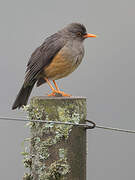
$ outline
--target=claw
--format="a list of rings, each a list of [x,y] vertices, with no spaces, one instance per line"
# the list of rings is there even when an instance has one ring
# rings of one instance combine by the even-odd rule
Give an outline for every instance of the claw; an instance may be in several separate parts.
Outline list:
[[[51,84],[49,80],[47,80],[49,79],[45,77],[45,81],[47,82],[50,87],[52,91],[52,93],[50,94],[48,94],[48,96],[52,96],[61,97],[68,97],[72,96],[69,94],[63,93],[65,92],[60,91],[54,79],[53,82],[56,88],[56,91],[54,88]]]
[[[49,96],[62,97],[70,97],[72,95],[68,94],[67,94],[61,91],[53,90],[54,91],[50,94],[47,95]]]

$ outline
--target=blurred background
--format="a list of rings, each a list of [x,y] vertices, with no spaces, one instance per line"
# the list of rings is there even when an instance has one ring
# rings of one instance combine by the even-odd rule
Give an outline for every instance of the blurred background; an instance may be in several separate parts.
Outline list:
[[[57,81],[61,88],[67,92],[77,96],[83,96],[87,97],[88,113],[87,118],[92,119],[99,125],[109,126],[130,129],[135,129],[135,85],[134,81],[135,77],[135,62],[134,58],[135,48],[135,1],[131,0],[115,0],[111,1],[105,0],[85,0],[81,1],[73,0],[63,1],[37,0],[39,1],[31,0],[14,0],[10,1],[6,0],[1,0],[0,3],[0,93],[0,117],[17,117],[22,118],[27,115],[20,110],[11,111],[12,104],[23,82],[24,74],[28,60],[32,52],[43,42],[45,38],[71,22],[78,22],[82,23],[87,27],[87,31],[98,35],[98,38],[85,40],[85,56],[82,63],[76,71],[66,78],[61,80]],[[88,131],[87,179],[98,180],[111,180],[118,179],[120,180],[135,179],[135,146],[134,142],[135,134],[130,134],[97,129]],[[0,122],[0,179],[6,180],[11,179],[17,180],[22,178],[24,171],[21,153],[22,149],[21,144],[24,138],[28,137],[28,128],[25,127],[25,123],[13,122],[6,122],[4,120]],[[39,88],[34,89],[31,96],[47,94],[50,90],[47,83]]]

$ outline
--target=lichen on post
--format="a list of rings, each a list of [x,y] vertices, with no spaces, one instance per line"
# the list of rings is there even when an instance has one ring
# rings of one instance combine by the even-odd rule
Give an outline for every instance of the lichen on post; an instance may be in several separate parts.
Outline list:
[[[68,179],[77,180],[86,180],[86,133],[85,128],[71,125],[57,124],[53,123],[49,124],[37,122],[29,122],[30,130],[30,145],[29,152],[27,152],[25,157],[25,151],[24,154],[24,163],[25,167],[29,168],[30,172],[25,174],[23,178],[25,180],[70,180]],[[35,97],[31,99],[30,105],[26,106],[25,109],[27,110],[29,119],[31,120],[38,119],[49,121],[53,121],[70,122],[78,124],[85,123],[86,117],[86,98],[78,97],[72,97],[68,98],[62,97]]]

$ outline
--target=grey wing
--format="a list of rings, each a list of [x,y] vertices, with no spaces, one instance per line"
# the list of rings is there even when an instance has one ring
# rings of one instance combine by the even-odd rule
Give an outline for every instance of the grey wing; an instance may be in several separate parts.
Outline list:
[[[24,86],[30,85],[37,77],[43,70],[43,69],[46,65],[50,64],[53,58],[59,51],[64,45],[64,41],[62,39],[60,34],[56,33],[46,39],[44,43],[34,51],[34,52],[31,56],[28,62],[26,72],[24,83]]]

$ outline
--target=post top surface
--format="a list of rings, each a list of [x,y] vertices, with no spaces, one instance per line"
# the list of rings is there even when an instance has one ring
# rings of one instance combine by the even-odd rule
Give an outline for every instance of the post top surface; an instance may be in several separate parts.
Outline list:
[[[73,100],[77,100],[75,99],[80,100],[78,99],[86,100],[86,97],[78,96],[64,97],[56,97],[42,96],[34,96],[33,98],[32,96],[32,100],[34,98],[38,99],[42,99],[46,100],[44,99],[50,100],[48,99],[53,100],[51,99],[58,100],[71,100],[69,99]]]

